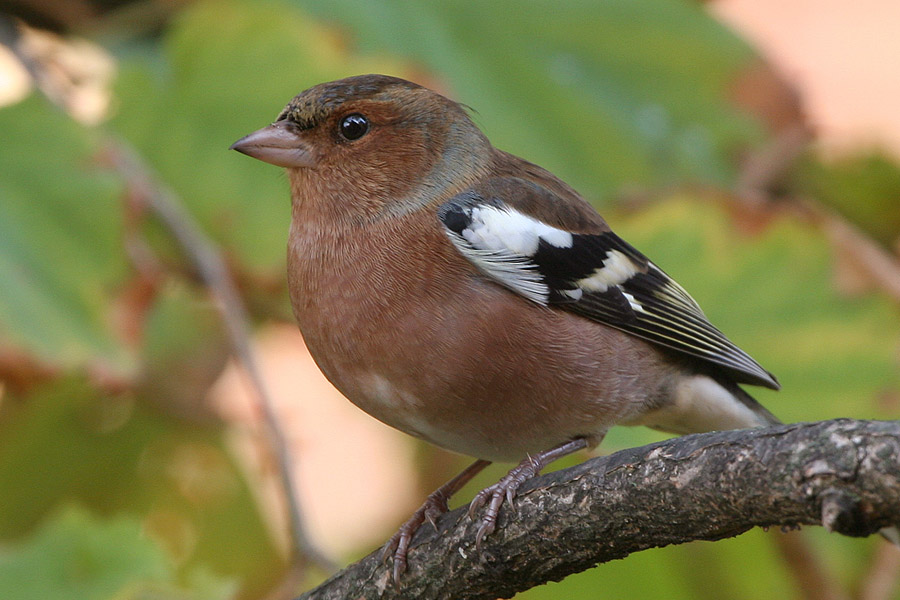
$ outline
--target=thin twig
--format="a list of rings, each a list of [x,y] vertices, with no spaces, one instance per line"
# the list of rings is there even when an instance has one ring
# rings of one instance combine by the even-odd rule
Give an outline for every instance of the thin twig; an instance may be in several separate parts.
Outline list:
[[[107,155],[113,166],[126,180],[135,197],[141,198],[165,225],[194,265],[199,275],[211,293],[228,331],[237,358],[248,377],[261,409],[277,463],[284,494],[288,504],[293,544],[293,562],[307,559],[328,572],[335,570],[333,563],[311,544],[304,529],[300,504],[288,445],[273,408],[274,404],[250,343],[251,334],[246,311],[221,254],[213,243],[202,231],[174,194],[150,174],[150,170],[126,142],[118,140],[108,142]]]
[[[791,531],[784,533],[777,531],[772,538],[775,545],[784,560],[785,564],[797,587],[799,596],[809,600],[849,600],[849,595],[843,590],[830,569],[826,566],[810,544],[810,540],[800,531]]]
[[[274,412],[274,404],[250,342],[251,334],[244,305],[220,252],[185,209],[176,195],[151,174],[151,170],[127,142],[106,133],[107,156],[114,168],[123,176],[137,201],[143,201],[168,228],[194,266],[211,293],[227,329],[237,359],[247,376],[263,415],[272,451],[276,459],[279,477],[288,507],[292,541],[290,579],[296,580],[306,560],[329,573],[337,569],[336,565],[315,547],[309,540],[303,525],[302,511],[295,481],[293,466],[286,439]],[[8,46],[36,83],[42,82],[44,75],[41,63],[21,49],[21,30],[12,19],[0,13],[0,44]],[[53,104],[62,109],[63,99],[48,93],[42,86],[37,86]]]
[[[896,597],[894,593],[898,586],[898,578],[900,578],[900,549],[890,544],[881,544],[877,548],[869,569],[861,579],[862,586],[859,595],[859,600],[890,600]]]
[[[793,204],[828,236],[838,257],[848,262],[870,283],[886,293],[896,301],[900,303],[900,259],[875,241],[850,221],[813,198],[793,198]],[[814,139],[812,131],[803,124],[782,131],[767,145],[744,161],[735,186],[735,191],[739,200],[749,206],[760,206],[773,201],[771,190],[779,182]]]
[[[288,507],[292,541],[290,579],[296,581],[306,561],[331,574],[337,566],[315,547],[309,540],[303,524],[302,512],[294,476],[293,466],[286,439],[275,415],[273,401],[250,343],[251,334],[246,311],[221,254],[185,209],[176,195],[151,174],[151,170],[128,143],[106,133],[107,156],[114,168],[123,176],[137,201],[143,200],[166,226],[180,245],[210,291],[225,324],[237,359],[247,376],[263,415],[272,451],[276,459],[279,478]],[[12,19],[0,13],[0,44],[7,45],[37,84],[43,79],[43,70],[40,62],[21,49],[21,30]],[[61,109],[65,100],[48,94],[42,86],[37,86],[53,104]]]
[[[768,202],[771,188],[779,181],[809,146],[814,138],[809,128],[803,125],[796,125],[778,133],[768,144],[745,159],[738,174],[734,189],[740,199],[749,205],[759,205]]]
[[[838,214],[807,199],[806,206],[814,215],[831,242],[835,252],[847,259],[855,268],[858,274],[863,274],[871,284],[889,295],[896,302],[900,303],[900,258],[892,254],[868,236],[860,229]]]

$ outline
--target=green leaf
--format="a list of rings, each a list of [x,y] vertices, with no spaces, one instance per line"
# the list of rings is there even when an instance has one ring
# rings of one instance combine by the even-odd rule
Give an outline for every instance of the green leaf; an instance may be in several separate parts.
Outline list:
[[[79,380],[62,379],[22,397],[5,393],[0,412],[0,540],[17,539],[28,535],[61,506],[76,504],[102,515],[141,515],[143,528],[164,544],[176,563],[178,581],[186,581],[198,568],[241,582],[243,593],[261,595],[280,575],[284,565],[263,522],[254,495],[242,471],[231,456],[220,424],[187,421],[148,405],[166,400],[150,398],[143,402],[128,393],[119,396],[101,395]]]
[[[171,580],[173,575],[172,565],[162,548],[142,534],[140,522],[135,518],[121,516],[106,522],[99,521],[83,510],[70,507],[49,519],[27,539],[15,546],[7,545],[0,549],[0,597],[21,600],[46,600],[78,598],[82,600],[101,600],[113,598],[119,591],[140,581],[158,582]]]
[[[896,160],[882,154],[872,152],[826,161],[810,155],[805,158],[792,173],[790,184],[792,193],[802,197],[808,195],[835,209],[886,247],[891,248],[900,241],[900,168]]]
[[[0,154],[0,282],[0,344],[23,350],[55,368],[70,369],[100,364],[106,371],[125,376],[133,367],[133,358],[118,340],[109,321],[111,304],[126,272],[121,243],[121,207],[117,198],[121,183],[90,164],[97,149],[92,134],[38,97],[33,96],[18,104],[0,110],[0,125],[8,151]]]
[[[166,407],[170,411],[191,416],[206,415],[209,409],[197,401],[203,398],[221,374],[229,354],[230,347],[220,315],[209,298],[198,290],[174,281],[160,288],[155,304],[146,317],[141,356],[143,368],[138,381],[138,392],[141,396]]]
[[[195,3],[181,13],[164,37],[164,54],[147,57],[128,55],[123,61],[117,87],[119,105],[112,125],[134,144],[167,184],[173,188],[206,231],[227,251],[237,266],[256,271],[258,275],[282,278],[289,217],[289,193],[283,171],[227,150],[239,138],[271,122],[294,95],[315,83],[348,75],[364,64],[341,50],[330,31],[291,8],[276,2],[245,2],[226,0]]]
[[[550,169],[594,200],[625,189],[698,182],[729,186],[735,177],[734,155],[763,138],[759,125],[732,105],[729,98],[733,82],[755,55],[745,43],[708,15],[698,3],[684,0],[627,0],[559,2],[532,0],[422,2],[418,0],[294,0],[320,18],[350,25],[354,42],[369,52],[392,52],[427,65],[452,85],[452,97],[474,108],[476,118],[494,144]]]
[[[69,506],[53,515],[25,540],[0,547],[0,597],[21,600],[67,600],[75,597],[81,600],[121,600],[162,597],[178,600],[225,600],[234,597],[235,583],[200,569],[191,574],[189,590],[180,589],[173,560],[158,543],[148,537],[141,522],[135,517],[122,515],[106,520],[95,518],[82,508]]]

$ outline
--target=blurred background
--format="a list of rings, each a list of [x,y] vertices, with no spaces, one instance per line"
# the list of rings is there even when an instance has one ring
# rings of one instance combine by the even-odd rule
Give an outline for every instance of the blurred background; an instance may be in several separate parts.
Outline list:
[[[359,411],[329,386],[311,361],[292,321],[283,275],[290,199],[282,171],[227,150],[232,141],[272,121],[291,97],[317,82],[378,71],[418,81],[466,104],[495,145],[547,167],[580,190],[621,234],[682,283],[726,334],[779,377],[784,390],[751,392],[784,421],[900,416],[900,61],[900,4],[892,0],[657,0],[442,2],[407,0],[5,0],[0,10],[0,598],[15,600],[171,598],[189,600],[286,598],[325,579],[328,559],[341,567],[380,546],[433,489],[470,462],[402,436]],[[775,532],[752,531],[734,539],[646,551],[517,596],[529,600],[560,598],[770,599],[775,598],[899,599],[900,552],[877,539],[848,539],[809,528],[809,547],[792,552],[771,542]],[[260,380],[292,459],[291,474],[307,535],[301,552],[293,549],[288,504],[260,398]],[[664,438],[650,430],[616,428],[598,451],[602,454]],[[495,465],[456,498],[459,504],[506,471]],[[235,285],[247,317],[227,291]]]

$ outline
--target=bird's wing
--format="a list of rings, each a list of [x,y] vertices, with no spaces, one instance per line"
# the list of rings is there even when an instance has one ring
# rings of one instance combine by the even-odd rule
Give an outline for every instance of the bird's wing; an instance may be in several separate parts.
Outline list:
[[[439,207],[438,216],[450,240],[461,254],[491,279],[535,303],[567,310],[725,369],[738,381],[776,389],[780,387],[775,378],[710,323],[698,305],[686,291],[646,257],[610,230],[599,216],[586,227],[583,207],[562,208],[570,203],[531,182],[506,179],[501,182],[491,181],[453,197]],[[533,215],[541,195],[546,204],[552,225]],[[572,216],[573,227],[565,228],[566,215]]]

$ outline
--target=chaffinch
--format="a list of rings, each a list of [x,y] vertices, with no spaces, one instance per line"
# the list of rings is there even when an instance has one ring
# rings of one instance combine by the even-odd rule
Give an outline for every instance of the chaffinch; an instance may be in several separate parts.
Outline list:
[[[476,496],[470,507],[470,516],[484,507],[476,543],[492,531],[504,500],[511,503],[519,486],[556,458],[598,444],[612,424],[644,425],[676,434],[770,425],[779,421],[737,385],[743,383],[779,389],[776,379],[711,324],[691,296],[654,263],[610,230],[603,218],[570,187],[545,169],[493,147],[459,104],[412,82],[381,75],[365,75],[317,85],[296,96],[270,125],[237,141],[231,148],[288,170],[292,197],[292,218],[288,246],[288,282],[293,309],[309,351],[327,378],[353,403],[384,423],[449,450],[479,458],[469,468],[435,492],[385,547],[385,556],[393,554],[395,579],[405,570],[407,547],[418,526],[447,509],[447,499],[490,461],[522,461],[508,475]]]

